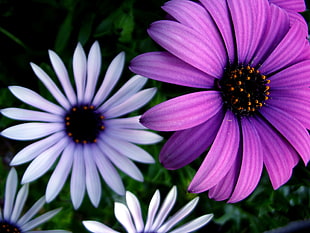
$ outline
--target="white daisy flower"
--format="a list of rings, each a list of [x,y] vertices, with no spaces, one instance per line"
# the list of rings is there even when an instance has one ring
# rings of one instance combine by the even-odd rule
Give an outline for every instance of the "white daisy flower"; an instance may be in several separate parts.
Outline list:
[[[38,231],[32,230],[41,224],[47,221],[56,215],[61,209],[61,208],[50,211],[35,218],[33,218],[40,210],[43,206],[45,204],[45,200],[44,196],[37,201],[23,216],[21,216],[24,206],[28,196],[29,188],[28,184],[23,185],[16,195],[17,189],[18,179],[16,170],[12,168],[9,173],[6,182],[4,198],[4,208],[0,210],[0,232],[7,233],[44,233],[69,233],[69,231],[61,230],[40,230]]]
[[[98,79],[101,67],[101,54],[99,45],[96,41],[92,46],[87,58],[81,44],[77,45],[73,57],[73,69],[75,88],[71,85],[68,73],[62,61],[55,52],[49,50],[49,55],[52,65],[61,85],[62,91],[40,67],[31,62],[31,66],[35,74],[50,92],[58,104],[53,103],[31,90],[20,86],[10,86],[9,90],[20,100],[38,109],[34,110],[15,108],[2,109],[1,113],[7,117],[18,120],[35,122],[22,123],[8,128],[2,131],[1,135],[11,139],[20,140],[30,140],[41,139],[19,151],[12,160],[10,165],[15,166],[31,161],[22,178],[22,183],[27,183],[35,180],[44,174],[56,163],[56,167],[49,180],[46,190],[46,201],[50,202],[56,197],[62,188],[71,170],[71,197],[74,208],[78,208],[82,201],[86,190],[93,205],[97,208],[101,195],[101,185],[99,172],[103,179],[117,194],[124,195],[125,191],[122,181],[116,167],[134,179],[143,182],[143,176],[132,160],[143,163],[154,163],[153,157],[135,144],[152,144],[158,142],[163,138],[147,129],[139,123],[139,116],[124,118],[119,118],[145,105],[155,94],[156,88],[142,89],[147,79],[138,75],[134,76],[109,98],[108,97],[120,78],[124,66],[125,56],[123,51],[117,55],[109,66],[101,85],[97,88]]]
[[[207,214],[193,220],[182,226],[180,226],[172,230],[171,229],[191,212],[196,206],[200,197],[196,197],[166,221],[165,221],[175,203],[177,195],[177,190],[175,185],[168,194],[163,203],[160,209],[158,209],[160,204],[160,194],[157,189],[150,203],[148,211],[146,223],[144,225],[140,204],[136,196],[127,190],[126,195],[126,205],[115,201],[115,209],[114,207],[115,216],[125,229],[129,233],[179,233],[192,232],[200,228],[209,222],[212,218],[214,214]],[[120,233],[107,226],[97,221],[83,221],[84,226],[91,232],[98,233]]]

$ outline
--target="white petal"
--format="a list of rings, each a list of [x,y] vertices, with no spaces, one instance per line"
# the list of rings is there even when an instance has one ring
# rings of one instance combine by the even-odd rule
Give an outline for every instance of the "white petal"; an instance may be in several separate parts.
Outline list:
[[[0,110],[0,112],[5,116],[9,118],[17,120],[30,121],[35,121],[54,122],[60,122],[64,119],[60,116],[49,113],[37,111],[24,109],[18,108],[7,108]]]
[[[141,116],[135,116],[133,117],[124,118],[106,119],[104,122],[105,126],[111,128],[119,128],[136,129],[148,129],[140,123],[139,120]]]
[[[57,75],[59,80],[68,99],[72,106],[76,104],[76,96],[73,88],[70,82],[69,76],[66,68],[59,56],[54,52],[50,50],[49,49],[49,54],[50,60],[54,69],[54,70]]]
[[[63,139],[64,135],[62,131],[58,133],[52,134],[52,135],[39,141],[35,142],[24,148],[14,156],[14,157],[10,163],[11,166],[19,165],[27,162],[31,160],[53,145],[60,140]]]
[[[58,208],[58,209],[53,210],[46,213],[28,222],[21,226],[22,231],[24,231],[26,232],[30,230],[47,221],[56,215],[61,209],[62,208]]]
[[[22,186],[22,187],[19,191],[17,195],[13,211],[11,215],[10,221],[15,222],[17,221],[23,209],[23,208],[28,196],[29,186],[30,185],[26,184]]]
[[[176,186],[173,186],[173,187],[168,194],[163,203],[159,211],[153,224],[151,228],[151,231],[155,231],[159,228],[166,218],[170,212],[175,203],[177,195],[177,191]]]
[[[145,84],[147,80],[147,79],[139,75],[135,75],[129,80],[111,97],[100,107],[100,110],[105,110],[118,105],[126,100],[132,96],[140,90]]]
[[[43,206],[45,203],[45,197],[43,196],[37,201],[36,202],[17,222],[17,225],[21,226],[28,222]]]
[[[156,214],[157,213],[160,202],[160,194],[158,190],[157,189],[153,196],[151,200],[149,205],[147,218],[145,226],[145,232],[149,232],[153,224],[153,221]]]
[[[61,123],[24,123],[17,125],[13,126],[6,129],[1,132],[1,135],[8,138],[18,140],[32,140],[44,137],[53,133],[63,130],[65,124]]]
[[[17,185],[18,179],[16,170],[13,168],[12,168],[9,173],[6,181],[5,190],[4,201],[3,218],[6,219],[10,220],[11,215],[14,204],[14,201],[17,189]]]
[[[79,42],[74,52],[73,59],[73,69],[76,86],[77,91],[77,95],[78,103],[81,103],[83,100],[84,92],[85,88],[86,76],[86,69],[87,69],[86,65],[87,61],[86,60],[86,56],[84,51],[80,43]]]
[[[93,205],[97,208],[101,197],[101,184],[96,165],[92,157],[93,153],[91,145],[84,145],[84,157],[86,173],[86,186],[89,197]]]
[[[123,184],[119,174],[112,164],[111,163],[99,149],[100,148],[94,147],[94,149],[93,156],[99,171],[104,180],[110,188],[118,194],[120,195],[124,195],[125,193],[124,185]]]
[[[42,110],[54,114],[61,115],[61,116],[65,113],[64,109],[53,103],[47,100],[41,96],[37,93],[27,88],[22,87],[18,86],[9,86],[9,89],[13,95],[25,103]]]
[[[133,144],[129,142],[119,139],[115,139],[111,137],[106,137],[105,140],[108,144],[120,153],[125,156],[132,160],[143,163],[154,163],[155,161],[153,157],[147,152],[140,147]]]
[[[31,66],[33,70],[36,75],[49,91],[58,102],[60,105],[67,109],[71,106],[63,94],[52,80],[40,67],[33,63],[30,63]]]
[[[134,196],[131,192],[127,191],[126,194],[126,200],[127,206],[130,211],[136,227],[136,231],[139,232],[143,232],[144,226],[143,219],[141,211],[141,207],[139,202],[135,195]]]
[[[114,210],[115,216],[117,219],[124,227],[127,231],[129,233],[137,233],[137,232],[133,223],[132,220],[131,216],[128,209],[125,205],[121,203],[115,202],[115,206]]]
[[[156,88],[150,88],[141,91],[135,94],[121,103],[117,105],[107,109],[104,107],[100,107],[99,111],[103,112],[105,117],[108,118],[115,118],[131,112],[134,111],[143,106],[147,103],[152,99],[156,92]]]
[[[86,229],[94,233],[120,233],[107,226],[99,222],[95,221],[82,221],[82,222]]]
[[[191,221],[188,223],[170,232],[171,233],[177,233],[192,232],[200,228],[206,224],[212,219],[213,215],[214,214],[207,214],[209,215],[204,215]]]
[[[27,183],[37,179],[48,171],[54,163],[67,144],[67,140],[62,140],[57,143],[43,152],[30,163],[24,174],[22,179],[22,183]]]
[[[90,103],[93,97],[100,72],[101,66],[101,53],[99,45],[100,44],[96,41],[92,46],[89,53],[87,63],[87,78],[84,99],[85,102]]]
[[[123,70],[125,59],[125,53],[121,52],[114,58],[108,68],[102,83],[94,99],[92,104],[95,106],[99,106],[107,97],[118,81],[120,77]]]
[[[156,143],[162,140],[162,137],[152,132],[143,130],[124,129],[120,129],[114,128],[116,129],[106,129],[104,132],[104,136],[109,137],[113,137],[117,139],[120,139],[134,143],[146,145]]]
[[[143,180],[143,175],[133,162],[126,157],[121,155],[107,144],[102,141],[100,141],[99,145],[101,150],[104,155],[106,155],[113,164],[125,173],[127,174],[134,179],[135,179],[142,182]]]
[[[79,208],[83,199],[85,192],[85,168],[83,154],[82,147],[78,145],[76,145],[76,146],[73,164],[71,178],[70,187],[70,191],[72,202],[75,209]]]
[[[69,143],[69,145],[65,148],[61,157],[53,173],[48,182],[46,190],[46,201],[49,202],[53,200],[58,194],[62,188],[65,182],[66,181],[72,166],[74,153],[74,145],[73,143]]]
[[[188,215],[196,206],[199,200],[199,198],[197,197],[194,199],[186,205],[171,217],[170,217],[168,221],[163,224],[158,230],[158,232],[167,232],[175,225]]]

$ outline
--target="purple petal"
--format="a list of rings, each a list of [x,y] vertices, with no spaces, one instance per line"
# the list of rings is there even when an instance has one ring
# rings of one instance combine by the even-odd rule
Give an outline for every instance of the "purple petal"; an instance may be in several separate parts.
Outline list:
[[[277,5],[282,8],[293,11],[298,12],[302,12],[306,10],[305,0],[269,0],[269,2],[270,2]]]
[[[271,90],[278,89],[289,89],[306,88],[310,86],[310,60],[305,60],[307,61],[300,62],[280,71],[280,72],[277,73],[269,77],[270,81],[270,82],[269,86],[273,89]]]
[[[215,41],[211,34],[208,38],[203,37],[202,35],[191,28],[185,26],[179,23],[172,21],[165,20],[161,20],[153,23],[148,31],[149,35],[158,43],[164,48],[177,57],[193,66],[210,75],[217,78],[222,77],[223,69],[226,65],[227,61],[226,52],[223,44],[219,41]]]
[[[223,120],[222,124],[211,148],[199,169],[193,179],[188,189],[190,192],[197,193],[205,191],[215,186],[229,171],[235,162],[237,155],[239,144],[240,137],[239,128],[239,124],[236,117],[231,111],[227,111]]]
[[[192,162],[204,152],[211,144],[213,142],[221,123],[223,119],[223,114],[221,111],[207,121],[195,127],[180,131],[175,132],[169,139],[163,147],[161,151],[159,156],[159,160],[165,168],[174,170],[182,167]]]
[[[286,112],[274,107],[270,106],[264,106],[260,111],[263,116],[284,136],[295,149],[299,154],[303,160],[306,165],[310,158],[310,145],[309,134],[305,127],[301,123]]]
[[[267,21],[269,13],[269,5],[267,1],[263,0],[232,1],[230,0],[228,4],[230,10],[234,28],[235,32],[236,43],[238,55],[238,64],[249,64],[249,62],[253,57],[254,53],[257,48],[259,43],[264,36]]]
[[[250,62],[252,63],[254,67],[259,66],[260,66],[269,55],[275,48],[283,38],[288,31],[290,27],[290,21],[288,16],[286,12],[277,7],[271,4],[270,8],[270,12],[268,20],[266,29],[265,34],[254,56],[253,55],[253,60]]]
[[[223,177],[221,181],[209,190],[208,194],[209,198],[219,201],[225,200],[229,198],[233,192],[239,175],[241,163],[242,155],[242,150],[239,149],[237,157],[234,164],[233,165],[226,175]]]
[[[264,74],[269,74],[273,72],[281,69],[295,60],[303,50],[306,44],[306,39],[303,32],[301,24],[295,23],[289,30],[285,36],[271,53],[269,57],[264,61],[259,70]],[[285,56],[282,55],[285,54]]]
[[[253,122],[258,133],[263,146],[262,145],[264,163],[270,178],[273,188],[276,189],[288,181],[291,176],[293,168],[299,161],[299,157],[295,150],[291,146],[284,138],[265,121],[257,116]]]
[[[299,99],[307,101],[310,99],[310,94],[308,86],[307,88],[291,89],[284,89],[278,90],[276,89],[272,90],[272,92],[271,96],[284,97],[292,98],[295,99]]]
[[[200,0],[200,1],[207,10],[208,11],[222,36],[225,43],[226,48],[229,59],[229,61],[232,65],[235,61],[235,39],[233,34],[231,24],[232,26],[230,11],[229,13],[228,7],[226,1],[222,0],[213,1],[205,0]]]
[[[160,81],[184,86],[200,88],[214,88],[214,78],[186,63],[174,56],[169,53],[165,52],[148,52],[150,53],[143,54],[136,57],[132,60],[130,65],[130,69],[134,72],[149,78]]]
[[[187,94],[182,96],[171,99],[155,106],[142,115],[141,120],[140,120],[142,124],[151,129],[161,131],[176,131],[194,127],[206,121],[216,114],[220,110],[222,106],[222,98],[219,92],[215,91],[202,91],[204,92],[199,92]]]
[[[310,129],[310,117],[309,119],[310,113],[310,105],[309,100],[305,100],[294,98],[290,98],[279,96],[272,95],[272,99],[268,100],[268,105],[280,109],[285,112],[287,112],[292,116],[294,117],[303,124],[305,128]]]
[[[249,194],[253,192],[258,183],[260,179],[263,167],[263,154],[261,141],[258,135],[256,128],[254,127],[252,118],[242,118],[241,121],[243,143],[243,152],[241,166],[238,180],[235,186],[235,188],[229,201],[231,203],[237,202],[246,198]]]
[[[204,38],[209,38],[213,41],[219,42],[223,40],[216,25],[206,9],[201,5],[197,3],[191,1],[185,0],[173,0],[165,3],[165,4],[162,8],[171,16],[176,20],[182,24],[193,29],[197,32],[201,33]]]

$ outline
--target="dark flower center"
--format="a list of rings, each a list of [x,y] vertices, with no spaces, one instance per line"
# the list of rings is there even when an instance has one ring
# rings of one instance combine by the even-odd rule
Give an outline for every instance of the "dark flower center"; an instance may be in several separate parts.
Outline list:
[[[65,122],[67,135],[72,138],[75,143],[93,143],[97,141],[97,137],[104,128],[103,122],[104,116],[99,113],[95,110],[94,106],[82,105],[80,106],[75,106],[69,111],[65,117]]]
[[[230,67],[226,69],[222,79],[217,82],[222,92],[223,101],[228,108],[237,115],[242,116],[247,116],[252,115],[264,105],[265,101],[269,99],[270,92],[269,91],[270,87],[268,85],[270,82],[265,75],[263,75],[256,69],[249,66],[240,66],[236,67]]]
[[[22,232],[16,225],[9,223],[5,221],[0,221],[0,233],[22,233]]]

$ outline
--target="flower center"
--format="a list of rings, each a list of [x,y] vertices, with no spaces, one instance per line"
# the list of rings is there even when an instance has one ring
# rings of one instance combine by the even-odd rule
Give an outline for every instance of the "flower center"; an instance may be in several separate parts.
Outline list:
[[[20,228],[12,224],[5,221],[0,221],[0,233],[21,233],[23,232],[19,229]]]
[[[103,122],[104,116],[99,113],[95,110],[94,106],[82,105],[80,106],[75,106],[69,111],[65,117],[65,122],[67,135],[72,138],[75,143],[93,143],[97,141],[97,137],[104,128]]]
[[[225,71],[224,75],[222,79],[217,82],[222,92],[223,101],[228,108],[237,115],[242,116],[247,116],[252,115],[264,105],[265,101],[269,99],[270,92],[269,91],[270,87],[268,85],[270,82],[265,75],[262,75],[259,71],[249,66],[241,66],[237,67],[228,67]]]

